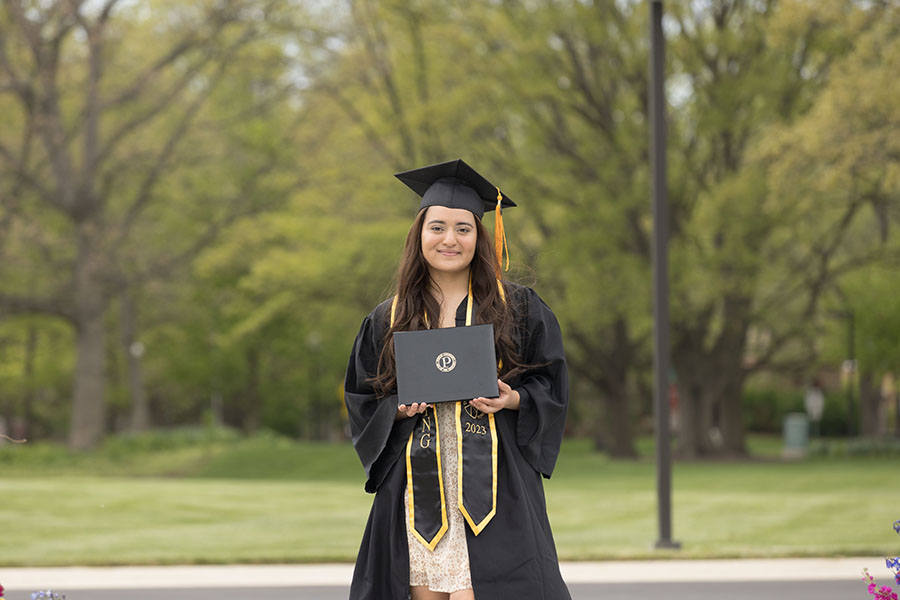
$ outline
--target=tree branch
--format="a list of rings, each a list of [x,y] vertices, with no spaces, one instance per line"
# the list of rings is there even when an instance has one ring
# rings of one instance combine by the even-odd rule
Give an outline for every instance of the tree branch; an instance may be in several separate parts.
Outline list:
[[[302,187],[306,182],[305,176],[301,174],[283,194],[279,194],[276,202],[269,204],[260,204],[231,212],[219,221],[211,223],[201,235],[187,248],[180,252],[157,261],[132,277],[120,280],[118,286],[122,289],[167,275],[174,269],[187,263],[217,238],[222,230],[241,219],[256,215],[271,209],[290,196],[290,191]],[[251,192],[245,185],[238,193],[227,201],[230,205],[234,205],[246,199]],[[273,167],[268,163],[258,169],[255,175],[247,180],[254,181]]]
[[[355,19],[370,57],[375,61],[373,65],[385,92],[402,141],[406,161],[412,162],[416,160],[415,144],[407,124],[405,111],[398,92],[393,72],[393,66],[385,50],[388,46],[386,37],[381,29],[382,21],[377,15],[373,14],[370,1],[366,0],[364,3],[369,12],[363,19]],[[372,24],[372,32],[368,30],[367,24]]]
[[[213,53],[206,53],[200,61],[186,71],[183,76],[176,81],[154,105],[144,112],[139,114],[134,118],[127,121],[112,133],[103,145],[97,155],[97,162],[100,163],[107,159],[124,139],[143,125],[150,121],[164,110],[171,107],[172,100],[183,92],[185,88],[196,76],[213,58]]]
[[[166,53],[148,68],[136,76],[133,82],[128,86],[117,96],[101,105],[101,111],[133,101],[141,95],[147,85],[169,65],[194,48],[203,46],[216,39],[221,31],[235,20],[222,10],[217,10],[207,17],[207,22],[213,23],[213,29],[205,36],[199,36],[196,30],[192,30],[187,34]]]
[[[0,292],[0,314],[14,315],[35,314],[47,314],[57,316],[70,321],[74,321],[74,314],[70,308],[70,304],[61,300],[71,296],[63,290],[49,297],[33,297],[21,296]]]
[[[190,129],[190,124],[199,110],[214,90],[227,68],[230,56],[252,36],[248,32],[232,45],[220,62],[217,71],[212,77],[210,83],[202,93],[198,95],[187,108],[160,151],[157,155],[153,165],[142,181],[134,200],[118,228],[118,234],[113,244],[113,249],[118,249],[127,237],[137,218],[149,202],[152,191],[162,172],[165,165],[172,159],[175,149]]]
[[[378,153],[387,158],[390,164],[397,166],[403,165],[397,155],[391,150],[387,146],[382,138],[374,128],[356,108],[341,92],[339,88],[323,82],[319,87],[330,95],[335,101],[354,122],[362,129],[363,133],[373,147]]]

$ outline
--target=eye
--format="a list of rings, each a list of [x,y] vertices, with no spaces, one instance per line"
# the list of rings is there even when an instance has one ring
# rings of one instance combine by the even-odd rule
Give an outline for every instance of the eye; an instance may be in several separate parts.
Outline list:
[[[471,230],[470,228],[466,227],[462,227],[458,229],[458,232],[462,234],[466,234],[470,232]]]
[[[434,225],[430,228],[432,232],[437,232],[435,233],[442,231],[442,227],[441,227],[437,225]]]

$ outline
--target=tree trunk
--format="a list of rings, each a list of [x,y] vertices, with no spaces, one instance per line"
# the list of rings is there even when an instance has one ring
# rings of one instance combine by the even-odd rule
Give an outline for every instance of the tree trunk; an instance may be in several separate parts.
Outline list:
[[[84,316],[76,326],[76,359],[73,403],[69,436],[69,446],[74,450],[85,450],[94,447],[104,434],[105,428],[105,331],[103,313]]]
[[[625,459],[632,459],[637,458],[637,452],[634,445],[633,433],[625,378],[624,373],[615,382],[609,382],[609,393],[603,394],[604,418],[604,435],[603,440],[606,450],[612,458]]]
[[[716,310],[711,305],[693,327],[680,322],[674,325],[673,363],[678,377],[681,402],[681,429],[678,440],[678,455],[685,458],[696,458],[706,456],[742,456],[746,454],[745,433],[743,422],[741,395],[745,374],[743,363],[750,301],[740,296],[724,297],[721,315],[724,325],[712,344],[709,343],[709,327],[715,318]]]
[[[608,405],[611,409],[612,418],[610,422],[614,427],[610,437],[609,453],[612,458],[627,459],[637,458],[637,452],[635,447],[630,412],[628,406],[627,396],[622,396],[610,398]]]
[[[612,329],[612,348],[604,362],[605,367],[602,376],[607,383],[608,394],[605,395],[605,408],[608,433],[608,451],[611,457],[632,459],[637,457],[637,452],[635,447],[629,399],[630,398],[628,380],[636,365],[638,354],[637,348],[628,329],[628,325],[624,318],[619,318],[614,323]]]
[[[895,421],[895,429],[894,433],[896,437],[900,438],[900,391],[895,387],[892,396],[891,401],[894,409]],[[896,379],[895,381],[895,385],[896,387]]]
[[[259,349],[252,346],[247,350],[246,357],[248,368],[247,384],[244,395],[244,406],[243,413],[241,417],[242,429],[247,433],[252,433],[259,429],[261,421],[261,395],[259,390],[260,382],[260,374],[261,362]]]
[[[150,425],[149,402],[143,386],[141,360],[143,353],[143,346],[136,338],[137,323],[136,306],[133,294],[127,291],[122,296],[122,311],[121,315],[122,341],[123,351],[125,355],[128,387],[131,402],[130,431],[135,432],[142,432],[148,430]]]
[[[859,386],[860,398],[860,434],[865,437],[871,437],[876,436],[880,433],[879,418],[881,400],[881,394],[877,379],[871,371],[862,370],[860,374]]]
[[[79,225],[79,249],[75,267],[74,306],[76,337],[76,363],[74,377],[74,394],[69,433],[69,446],[74,450],[90,449],[98,443],[105,432],[105,381],[106,357],[104,316],[108,301],[103,291],[99,273],[103,272],[100,265],[101,259],[94,247],[98,245],[92,234],[100,228],[89,222]]]
[[[570,335],[581,351],[578,355],[573,355],[569,361],[570,368],[588,381],[600,392],[601,406],[601,421],[597,423],[594,444],[596,450],[608,452],[612,458],[637,458],[637,452],[635,447],[629,402],[630,397],[628,383],[629,375],[635,368],[637,360],[637,344],[631,339],[626,321],[619,317],[603,335],[592,335],[573,329]]]
[[[709,440],[709,434],[712,420],[710,404],[707,399],[704,387],[696,378],[688,376],[679,368],[679,407],[680,415],[676,454],[679,458],[693,459],[708,455],[711,451]]]
[[[745,429],[743,419],[743,405],[742,401],[743,379],[742,374],[738,373],[729,377],[725,384],[721,400],[721,416],[722,452],[729,457],[747,456]]]
[[[679,458],[692,459],[698,457],[699,451],[696,443],[699,427],[699,416],[698,412],[699,402],[697,396],[699,391],[685,381],[683,375],[679,375],[679,428],[677,438],[676,453]]]
[[[29,324],[27,331],[23,372],[24,387],[22,413],[21,432],[16,433],[26,440],[31,434],[30,432],[33,416],[33,409],[35,390],[34,374],[38,340],[37,329],[33,324]]]
[[[14,395],[4,397],[1,393],[0,395],[0,434],[8,435],[12,426],[14,413]],[[0,338],[0,365],[8,361],[7,349],[11,342],[6,338]]]

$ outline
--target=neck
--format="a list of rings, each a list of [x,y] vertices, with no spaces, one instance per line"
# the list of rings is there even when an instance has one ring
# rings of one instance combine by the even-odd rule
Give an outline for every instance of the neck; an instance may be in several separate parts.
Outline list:
[[[441,271],[430,270],[431,286],[432,293],[440,302],[444,299],[453,299],[468,294],[469,272],[469,268],[467,270],[456,273],[449,273]]]

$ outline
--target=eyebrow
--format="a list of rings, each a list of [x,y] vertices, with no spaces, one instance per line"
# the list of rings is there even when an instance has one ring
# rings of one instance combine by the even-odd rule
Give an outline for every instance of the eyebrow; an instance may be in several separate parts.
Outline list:
[[[428,225],[433,224],[437,224],[446,225],[446,222],[444,220],[434,219],[427,223]],[[457,224],[455,225],[466,225],[470,227],[473,227],[472,223],[465,221],[459,221],[455,223]]]

